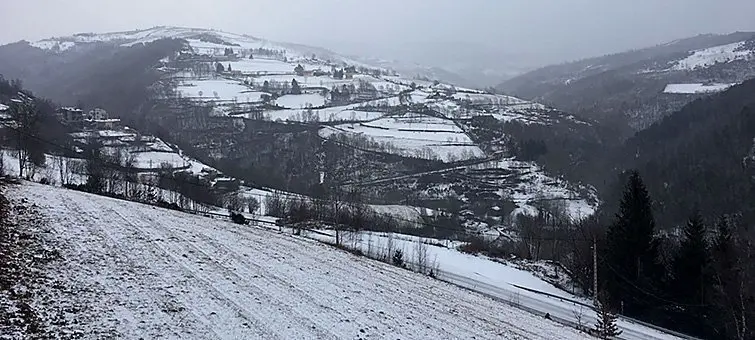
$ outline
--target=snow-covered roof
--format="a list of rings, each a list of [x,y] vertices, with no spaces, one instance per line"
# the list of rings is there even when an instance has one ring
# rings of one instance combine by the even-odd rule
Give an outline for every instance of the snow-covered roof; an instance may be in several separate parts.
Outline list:
[[[62,111],[79,112],[83,112],[83,110],[79,108],[71,107],[61,107],[60,110]]]
[[[1,104],[0,105],[0,111],[6,111],[10,108],[7,105]]]

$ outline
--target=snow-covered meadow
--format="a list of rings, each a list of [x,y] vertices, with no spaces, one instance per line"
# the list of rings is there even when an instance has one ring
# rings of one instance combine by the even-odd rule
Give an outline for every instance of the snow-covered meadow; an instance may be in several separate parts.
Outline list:
[[[737,60],[750,60],[755,58],[755,51],[742,48],[746,42],[735,43],[712,47],[695,51],[689,56],[676,62],[672,67],[673,70],[693,70],[708,67],[720,63],[728,63]]]
[[[392,233],[366,232],[350,233],[346,232],[341,237],[345,246],[353,249],[357,249],[371,257],[390,259],[396,250],[400,250],[407,265],[412,268],[426,272],[432,271],[439,279],[470,289],[483,292],[514,304],[556,317],[575,324],[592,325],[597,322],[596,314],[590,307],[591,301],[560,289],[536,276],[531,272],[517,268],[511,264],[492,260],[487,257],[463,253],[456,249],[461,243]],[[623,332],[619,339],[646,340],[679,339],[673,335],[636,323],[628,319],[620,318],[617,323]],[[336,243],[333,230],[306,231],[306,236],[331,244]]]
[[[404,116],[396,116],[386,117],[368,122],[344,124],[331,127],[325,127],[320,130],[320,134],[324,139],[336,134],[358,135],[385,145],[387,152],[393,152],[406,156],[449,161],[485,157],[484,152],[452,121],[424,115],[410,113]]]
[[[204,80],[195,80],[183,82],[177,86],[176,91],[183,97],[195,100],[209,102],[234,101],[244,103],[257,102],[261,102],[261,96],[265,94],[264,92],[253,91],[248,87],[238,81],[223,79],[206,79]]]
[[[278,106],[289,109],[298,109],[310,107],[320,107],[326,104],[326,98],[319,94],[302,94],[296,95],[290,94],[292,95],[285,95],[278,98],[275,101]]]
[[[733,83],[727,83],[723,84],[717,83],[706,84],[700,83],[686,83],[684,84],[668,84],[663,92],[671,94],[699,94],[719,92],[724,91],[733,86],[737,84]]]
[[[32,308],[44,308],[35,301],[53,301],[60,306],[74,306],[73,312],[66,313],[61,328],[73,333],[96,337],[149,338],[249,339],[384,338],[582,339],[583,334],[495,300],[406,270],[353,255],[313,241],[253,227],[242,227],[231,223],[84,193],[27,183],[12,188],[8,193],[15,202],[23,199],[39,208],[40,218],[47,225],[46,243],[60,252],[60,258],[49,267],[47,274],[57,285],[40,284],[35,290]],[[40,320],[44,326],[55,327],[50,320]]]

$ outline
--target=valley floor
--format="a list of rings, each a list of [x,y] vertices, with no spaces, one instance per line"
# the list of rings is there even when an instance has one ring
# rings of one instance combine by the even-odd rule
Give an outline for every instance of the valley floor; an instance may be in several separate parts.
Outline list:
[[[317,242],[271,231],[53,187],[26,183],[7,187],[6,194],[15,205],[29,205],[38,211],[40,223],[46,225],[45,246],[59,250],[59,259],[46,265],[46,283],[39,285],[32,307],[45,315],[58,315],[61,332],[99,338],[300,339],[577,339],[585,335],[472,292],[392,266],[352,255]],[[43,318],[42,325],[54,331],[58,327]]]

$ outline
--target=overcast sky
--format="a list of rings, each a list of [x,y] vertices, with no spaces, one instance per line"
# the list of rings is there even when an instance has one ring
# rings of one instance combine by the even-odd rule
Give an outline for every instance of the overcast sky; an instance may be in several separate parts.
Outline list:
[[[330,0],[46,0],[0,0],[0,44],[22,40],[33,40],[82,32],[98,32],[128,30],[163,25],[211,28],[253,35],[274,40],[318,45],[338,51],[376,53],[381,50],[403,53],[415,46],[471,45],[489,48],[513,55],[539,55],[549,61],[573,59],[645,46],[702,33],[724,33],[739,30],[755,30],[755,0]]]

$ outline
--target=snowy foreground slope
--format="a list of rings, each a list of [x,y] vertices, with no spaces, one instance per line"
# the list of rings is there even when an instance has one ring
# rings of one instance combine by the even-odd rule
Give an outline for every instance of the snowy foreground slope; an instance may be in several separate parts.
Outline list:
[[[8,189],[11,200],[25,199],[38,206],[51,230],[49,242],[61,251],[62,260],[52,266],[49,275],[72,291],[82,290],[88,293],[69,295],[57,301],[62,305],[89,306],[67,317],[76,319],[89,337],[247,339],[356,339],[360,338],[423,339],[580,339],[585,335],[477,294],[398,268],[343,252],[317,242],[252,227],[244,227],[216,220],[48,186],[25,184]]]

